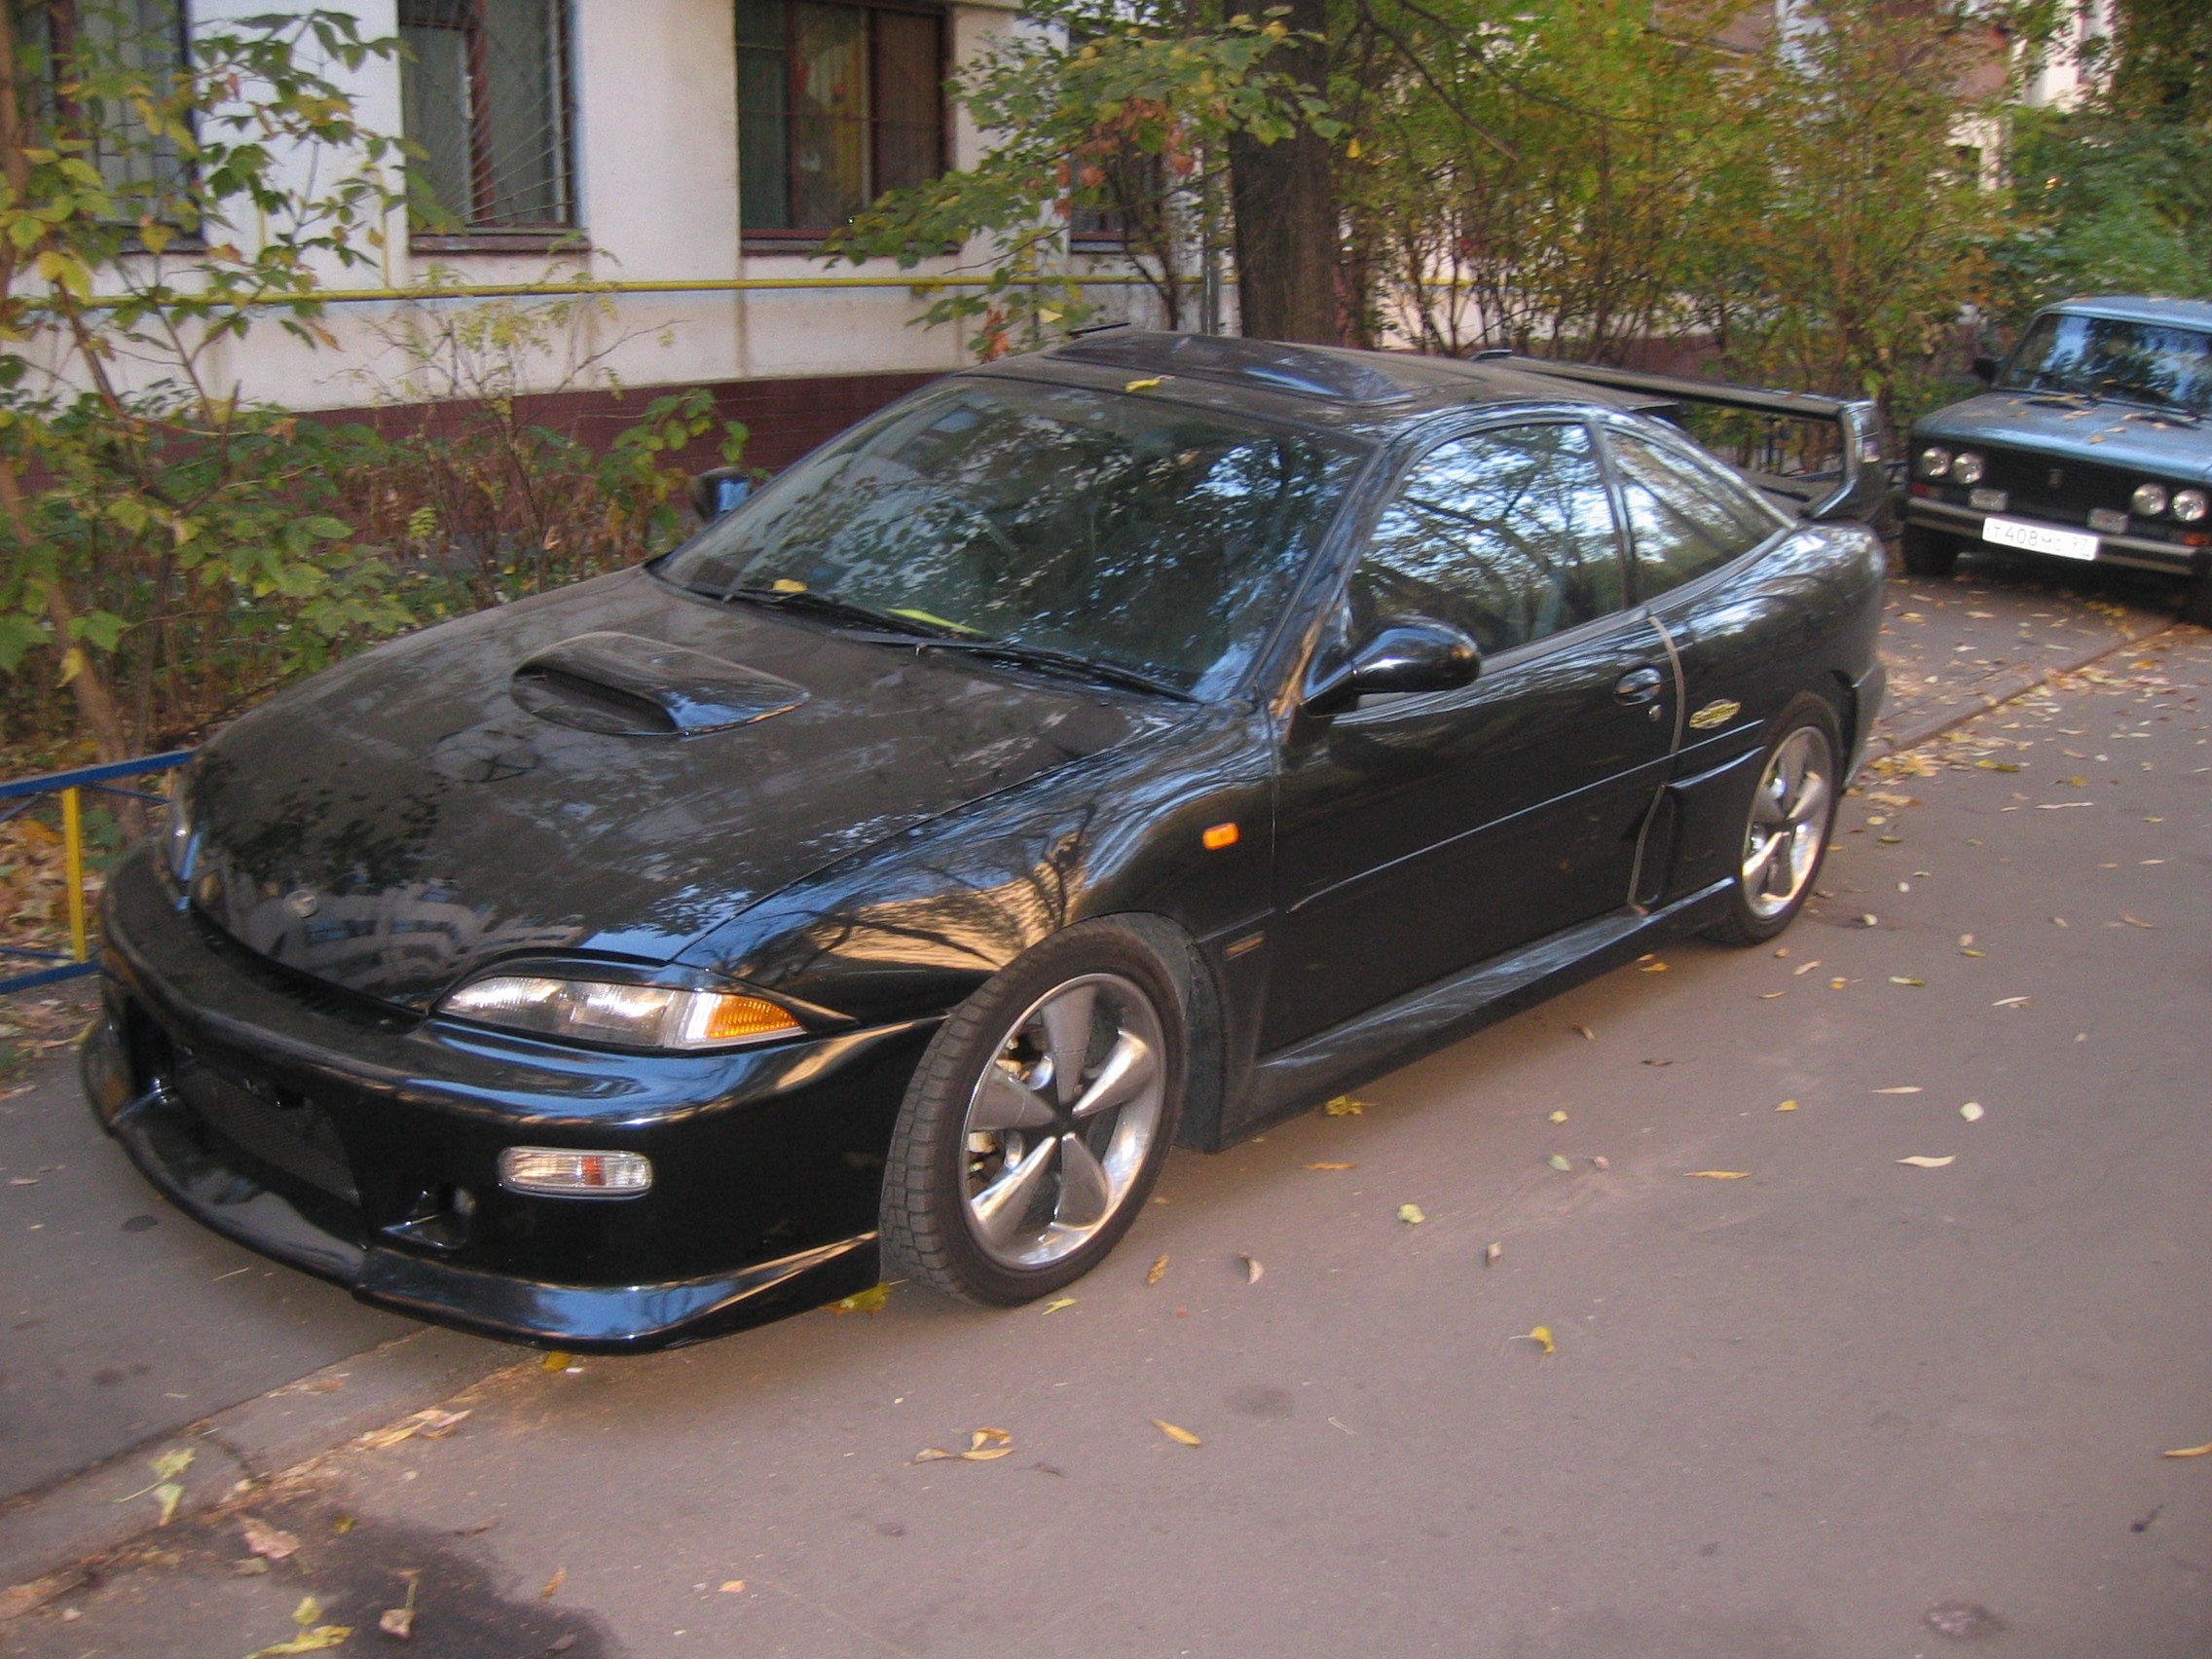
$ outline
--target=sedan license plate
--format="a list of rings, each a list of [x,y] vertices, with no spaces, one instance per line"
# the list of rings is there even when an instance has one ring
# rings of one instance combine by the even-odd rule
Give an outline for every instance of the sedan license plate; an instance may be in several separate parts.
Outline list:
[[[1982,539],[1989,543],[2055,556],[2087,561],[2097,558],[2100,542],[2096,535],[2060,530],[2044,525],[1991,517],[1982,526]]]

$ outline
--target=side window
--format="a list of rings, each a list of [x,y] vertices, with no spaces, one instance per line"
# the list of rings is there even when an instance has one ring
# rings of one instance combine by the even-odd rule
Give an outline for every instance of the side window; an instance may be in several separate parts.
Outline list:
[[[1780,524],[1762,505],[1681,456],[1641,439],[1614,431],[1607,436],[1619,474],[1641,597],[1647,599],[1727,563],[1772,535]]]
[[[1461,627],[1488,655],[1539,639],[1623,608],[1624,584],[1612,513],[1589,430],[1579,424],[1550,424],[1489,430],[1445,444],[1419,462],[1379,523],[1350,588],[1355,629],[1362,634],[1380,617],[1419,613]]]

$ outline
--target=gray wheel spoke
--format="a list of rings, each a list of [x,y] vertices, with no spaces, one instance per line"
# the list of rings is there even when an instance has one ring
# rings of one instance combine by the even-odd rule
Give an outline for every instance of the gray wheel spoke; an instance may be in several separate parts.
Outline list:
[[[1090,1228],[1103,1221],[1112,1208],[1112,1183],[1104,1167],[1079,1134],[1069,1133],[1060,1137],[1061,1187],[1054,1217],[1055,1223],[1068,1228]]]
[[[1743,879],[1748,886],[1762,887],[1768,878],[1776,854],[1786,838],[1780,832],[1761,835],[1754,829],[1753,837],[1757,844],[1746,859],[1743,867]]]
[[[1060,1144],[1060,1137],[1046,1136],[970,1201],[970,1207],[984,1241],[1002,1249],[1011,1240],[1029,1210],[1041,1187],[1051,1172]]]
[[[1829,774],[1832,756],[1828,740],[1819,728],[1807,725],[1794,728],[1768,758],[1751,806],[1741,864],[1741,888],[1746,903],[1762,920],[1778,917],[1798,900],[1811,877],[1825,841],[1833,785]]]
[[[1151,1047],[1141,1037],[1124,1030],[1118,1036],[1098,1073],[1072,1107],[1072,1116],[1082,1119],[1116,1108],[1129,1101],[1151,1085],[1158,1076],[1158,1059]]]
[[[1094,985],[1079,983],[1047,1000],[1037,1014],[1045,1030],[1047,1051],[1051,1063],[1051,1086],[1061,1108],[1072,1105],[1079,1091],[1083,1065],[1088,1049],[1097,991]]]
[[[968,1127],[971,1131],[1044,1127],[1054,1122],[1053,1104],[1041,1092],[1024,1083],[996,1061],[986,1067],[977,1085],[968,1119]]]

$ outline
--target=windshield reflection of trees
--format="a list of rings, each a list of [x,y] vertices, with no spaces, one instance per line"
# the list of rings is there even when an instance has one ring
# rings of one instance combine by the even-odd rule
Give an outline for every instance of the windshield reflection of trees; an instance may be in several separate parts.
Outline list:
[[[2048,315],[2038,321],[2002,384],[2003,388],[2104,396],[2180,410],[2196,415],[2212,413],[2212,338],[2196,330],[2081,315]]]
[[[751,588],[793,580],[850,601],[979,634],[1079,652],[1152,673],[1203,696],[1233,683],[1264,638],[1350,462],[1347,453],[1306,437],[1139,398],[1012,382],[953,388],[903,411],[844,450],[827,455],[703,539],[670,571],[678,581],[723,580]]]

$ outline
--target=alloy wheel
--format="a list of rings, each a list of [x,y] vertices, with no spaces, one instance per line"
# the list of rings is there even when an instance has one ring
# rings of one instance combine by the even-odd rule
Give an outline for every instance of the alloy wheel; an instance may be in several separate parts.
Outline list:
[[[1113,974],[1088,974],[1067,980],[1040,996],[1013,1022],[970,1092],[963,1134],[967,1226],[982,1253],[1004,1268],[1033,1269],[1056,1263],[1082,1247],[1122,1208],[1145,1163],[1162,1118],[1166,1084],[1161,1018],[1149,996],[1131,980]]]
[[[1826,735],[1816,726],[1805,725],[1790,732],[1769,757],[1752,801],[1743,851],[1741,876],[1744,899],[1753,915],[1765,922],[1779,916],[1798,901],[1817,866],[1827,832],[1832,792],[1832,753]]]

